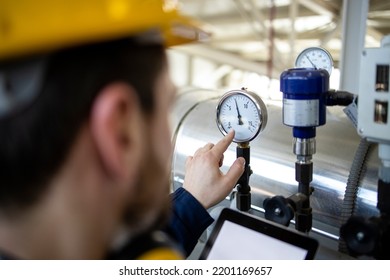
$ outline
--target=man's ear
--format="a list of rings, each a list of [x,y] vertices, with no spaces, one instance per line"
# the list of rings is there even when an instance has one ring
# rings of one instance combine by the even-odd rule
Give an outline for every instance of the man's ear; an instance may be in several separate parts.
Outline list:
[[[127,84],[118,82],[110,84],[101,90],[94,102],[92,106],[90,121],[91,132],[100,158],[103,166],[109,176],[113,176],[117,180],[125,180],[132,177],[138,172],[140,157],[143,150],[141,146],[142,144],[142,128],[143,122],[139,102],[135,90]]]

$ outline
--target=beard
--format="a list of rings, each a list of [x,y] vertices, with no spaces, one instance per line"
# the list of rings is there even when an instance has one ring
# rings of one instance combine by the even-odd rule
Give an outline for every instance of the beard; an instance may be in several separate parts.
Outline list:
[[[139,243],[143,241],[142,236],[149,237],[152,232],[162,229],[167,223],[170,217],[171,210],[171,200],[169,196],[170,187],[169,180],[169,170],[164,166],[160,165],[154,153],[149,150],[144,157],[138,183],[135,187],[135,191],[132,197],[129,201],[123,219],[122,226],[119,230],[118,234],[110,247],[106,258],[111,259],[132,259],[137,257],[140,252],[134,246],[138,248]],[[152,242],[148,239],[146,239],[148,243]]]
[[[171,201],[169,197],[170,188],[169,181],[169,173],[166,165],[160,165],[156,155],[152,152],[150,140],[147,146],[151,149],[146,149],[145,155],[139,177],[138,182],[135,187],[135,192],[125,212],[124,219],[125,226],[130,232],[131,236],[137,235],[144,232],[160,229],[167,223],[170,216],[171,205]]]

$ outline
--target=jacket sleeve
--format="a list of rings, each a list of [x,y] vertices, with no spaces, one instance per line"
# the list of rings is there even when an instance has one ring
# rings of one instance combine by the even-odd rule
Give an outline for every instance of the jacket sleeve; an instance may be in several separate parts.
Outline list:
[[[201,235],[208,226],[211,225],[214,220],[203,206],[187,191],[183,188],[179,188],[171,195],[172,199],[172,215],[168,226],[165,231],[180,244],[187,256],[190,255],[197,243]]]

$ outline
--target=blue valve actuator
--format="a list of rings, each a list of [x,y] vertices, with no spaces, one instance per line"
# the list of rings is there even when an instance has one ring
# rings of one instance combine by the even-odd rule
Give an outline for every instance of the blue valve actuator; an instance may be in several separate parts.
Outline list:
[[[293,136],[299,138],[304,138],[306,139],[315,137],[316,133],[316,127],[326,124],[326,96],[329,90],[329,75],[327,71],[323,69],[305,68],[293,68],[285,71],[281,74],[280,81],[280,89],[283,94],[283,123],[288,126],[293,127]]]

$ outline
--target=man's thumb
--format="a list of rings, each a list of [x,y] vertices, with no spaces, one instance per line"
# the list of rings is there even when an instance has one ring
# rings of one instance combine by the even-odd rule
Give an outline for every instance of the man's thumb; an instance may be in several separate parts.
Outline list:
[[[229,169],[225,176],[228,181],[229,185],[234,185],[238,180],[243,173],[245,169],[245,159],[241,157],[238,157]]]

